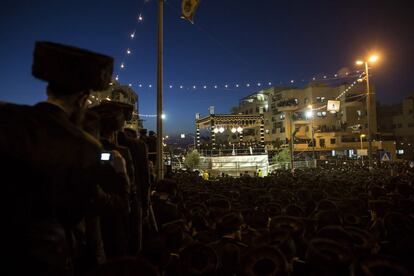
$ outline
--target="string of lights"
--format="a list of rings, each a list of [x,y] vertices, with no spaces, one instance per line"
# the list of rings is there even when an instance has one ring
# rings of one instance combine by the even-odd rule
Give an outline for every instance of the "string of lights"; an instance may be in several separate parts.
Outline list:
[[[350,71],[343,74],[314,74],[314,77],[308,78],[293,78],[287,81],[274,80],[264,81],[244,81],[239,83],[233,82],[216,84],[212,81],[206,81],[203,83],[195,84],[182,84],[178,81],[167,81],[168,85],[164,86],[168,89],[172,89],[186,91],[195,91],[200,90],[202,91],[219,89],[225,91],[233,91],[245,88],[269,88],[273,86],[284,85],[294,86],[296,84],[304,84],[308,82],[323,81],[337,81],[355,77],[355,74],[360,74],[359,70],[354,71]],[[133,57],[134,48],[130,45],[122,51],[124,53],[123,58],[119,64],[119,70],[114,78],[116,81],[120,81],[120,74],[128,69],[127,64],[129,59]],[[151,0],[143,0],[140,10],[137,12],[136,23],[139,24],[143,23],[145,19],[145,14],[144,10],[146,6]],[[151,83],[147,83],[136,81],[137,82],[127,84],[131,87],[136,87],[142,89],[155,89],[156,87]],[[136,26],[129,34],[128,39],[130,42],[136,39],[138,35]]]
[[[230,83],[218,84],[177,84],[177,82],[171,82],[164,87],[167,89],[184,90],[188,91],[205,90],[219,89],[225,91],[232,91],[244,88],[269,88],[275,86],[283,85],[294,86],[295,83],[300,83],[304,84],[308,82],[323,81],[344,81],[348,79],[360,78],[360,75],[355,75],[360,73],[359,69],[358,71],[353,71],[343,75],[334,74],[329,79],[326,75],[322,78],[318,78],[314,77],[310,80],[301,79],[300,81],[291,80],[287,82],[283,81],[252,82]],[[134,86],[143,89],[155,89],[154,85],[150,83],[137,82],[136,84],[131,83],[127,84],[131,87]],[[119,81],[119,77],[118,74],[115,78],[115,80]],[[209,81],[209,83],[213,83],[215,82]]]
[[[357,83],[357,82],[361,82],[366,78],[364,70],[360,75],[359,73],[357,80],[352,82],[349,86],[336,97],[335,100],[337,100],[339,99],[352,89]],[[325,105],[315,108],[313,108],[311,109],[315,111],[323,109],[327,107],[327,105]],[[353,97],[360,97],[360,95],[357,95]]]

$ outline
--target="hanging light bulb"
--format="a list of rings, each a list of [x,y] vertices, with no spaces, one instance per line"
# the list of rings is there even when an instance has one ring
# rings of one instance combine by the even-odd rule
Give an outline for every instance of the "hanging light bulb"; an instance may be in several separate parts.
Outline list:
[[[225,127],[220,127],[219,130],[220,133],[223,133],[225,129],[223,128]]]
[[[139,84],[140,89],[142,86],[142,84]]]
[[[246,87],[250,87],[250,84],[248,83],[247,82]]]
[[[291,80],[290,83],[294,83],[294,80]]]
[[[120,67],[122,70],[125,66],[124,63],[121,63]]]
[[[131,39],[134,39],[135,35],[135,31],[131,33],[130,36]]]
[[[214,128],[213,132],[217,134],[219,132],[218,128]]]
[[[228,88],[228,85],[226,83],[225,88]]]
[[[239,86],[239,84],[236,84],[237,89]]]
[[[151,84],[147,87],[152,88],[152,85]]]
[[[216,90],[218,86],[216,85],[214,85],[214,87]]]
[[[257,86],[261,86],[261,83],[257,83]]]
[[[202,87],[205,89],[208,87],[205,85]]]
[[[143,21],[143,18],[141,14],[139,14],[138,19],[138,21]]]
[[[170,90],[173,86],[171,85],[169,85]]]
[[[116,75],[115,80],[118,81],[119,77],[120,76]]]
[[[236,133],[237,130],[234,126],[232,129],[231,127],[231,132],[234,133]]]
[[[242,133],[243,129],[242,127],[238,127],[237,130],[237,132]]]
[[[273,84],[270,82],[267,84],[270,86]]]
[[[127,55],[130,55],[131,54],[131,50],[128,48],[126,51]]]
[[[180,89],[183,89],[183,87],[184,86],[180,85]]]

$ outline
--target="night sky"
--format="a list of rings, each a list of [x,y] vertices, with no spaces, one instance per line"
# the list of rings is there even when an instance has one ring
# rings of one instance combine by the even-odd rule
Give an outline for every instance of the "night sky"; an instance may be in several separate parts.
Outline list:
[[[372,68],[372,83],[376,88],[378,100],[384,103],[395,103],[414,90],[412,65],[414,61],[413,31],[414,21],[409,13],[409,1],[340,1],[202,0],[195,17],[195,25],[180,19],[180,0],[168,0],[165,5],[164,108],[166,114],[165,131],[169,134],[194,131],[194,114],[198,112],[206,116],[209,105],[214,105],[217,113],[228,113],[231,107],[237,105],[240,98],[257,90],[257,83],[287,84],[291,80],[308,80],[315,76],[332,75],[342,68],[354,69],[354,61],[374,50],[380,53],[381,61]],[[45,99],[45,83],[31,77],[32,52],[35,40],[48,40],[77,46],[113,56],[116,62],[115,72],[121,83],[131,84],[140,97],[139,108],[140,114],[156,114],[156,31],[157,1],[132,0],[114,1],[105,0],[37,1],[7,0],[2,2],[0,13],[0,71],[1,81],[0,100],[19,103],[32,104]],[[143,118],[145,127],[155,130],[155,118]],[[132,41],[128,35],[135,30],[135,37]],[[144,18],[141,23],[137,19],[140,12]],[[127,48],[131,49],[132,55],[126,56]],[[237,89],[233,86],[238,83],[244,87]],[[120,69],[121,61],[125,63],[125,69]],[[246,88],[245,83],[250,83],[252,87]],[[224,84],[231,85],[225,90]],[[186,89],[178,89],[181,84]],[[206,84],[209,89],[201,89]],[[217,90],[212,85],[219,85]]]

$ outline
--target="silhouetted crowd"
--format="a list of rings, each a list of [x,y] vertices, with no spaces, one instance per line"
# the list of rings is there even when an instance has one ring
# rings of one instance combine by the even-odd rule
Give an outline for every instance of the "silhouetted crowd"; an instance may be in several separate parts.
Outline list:
[[[188,171],[168,172],[167,178],[158,181],[152,169],[155,162],[155,133],[138,132],[124,127],[125,122],[131,119],[133,106],[125,103],[105,100],[94,106],[87,105],[91,90],[98,91],[106,89],[111,81],[113,58],[73,47],[47,42],[38,42],[35,47],[32,71],[34,76],[47,82],[47,100],[32,106],[0,103],[0,141],[3,233],[1,243],[4,255],[1,270],[2,275],[304,275],[411,275],[414,267],[411,255],[414,250],[414,211],[413,168],[401,163],[382,165],[370,171],[355,164],[323,165],[316,169],[277,171],[266,177],[251,177],[245,174],[239,178],[223,177],[204,179],[196,172]]]

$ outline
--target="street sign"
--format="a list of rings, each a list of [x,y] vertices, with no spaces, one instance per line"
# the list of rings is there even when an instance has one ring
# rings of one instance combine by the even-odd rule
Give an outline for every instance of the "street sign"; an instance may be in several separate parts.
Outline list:
[[[334,100],[328,100],[327,107],[327,111],[332,111],[339,112],[340,108],[340,101]]]
[[[381,161],[391,161],[391,156],[390,152],[384,152],[386,151],[382,152],[381,151],[380,157]]]
[[[357,149],[357,155],[360,156],[368,156],[368,150],[366,149]]]

